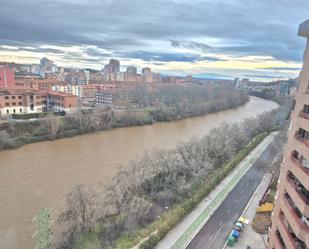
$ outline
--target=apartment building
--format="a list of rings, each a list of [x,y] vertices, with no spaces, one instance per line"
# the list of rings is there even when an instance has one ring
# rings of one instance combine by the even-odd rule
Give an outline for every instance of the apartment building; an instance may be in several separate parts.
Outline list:
[[[2,89],[0,92],[0,116],[10,115],[11,114],[34,113],[49,111],[57,112],[60,111],[64,111],[68,112],[72,111],[77,107],[77,103],[78,97],[73,95],[57,92],[52,91],[48,91],[44,92],[32,89]]]
[[[95,91],[95,104],[98,105],[108,107],[112,107],[113,105],[114,93],[110,91],[99,90],[101,91]]]
[[[288,134],[288,142],[286,147],[278,184],[278,191],[275,200],[275,207],[272,218],[272,223],[269,234],[269,238],[268,249],[309,249],[309,19],[300,25],[298,34],[303,37],[307,38],[307,44],[304,56],[303,67],[300,76],[300,80],[295,99],[296,100],[294,109],[291,115],[291,125]]]
[[[45,100],[44,96],[36,90],[29,90],[9,89],[0,90],[0,115],[16,114],[27,113],[33,113],[46,111],[46,107]]]
[[[78,97],[74,95],[70,94],[62,93],[63,92],[48,91],[45,96],[46,100],[46,107],[48,111],[60,112],[61,111],[69,112],[72,111],[77,108],[78,101]]]

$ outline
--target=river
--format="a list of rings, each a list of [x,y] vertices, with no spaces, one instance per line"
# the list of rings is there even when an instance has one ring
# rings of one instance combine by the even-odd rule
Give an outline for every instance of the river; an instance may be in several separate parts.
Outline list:
[[[231,122],[239,121],[246,117],[252,117],[277,107],[277,103],[250,96],[250,102],[238,108],[204,116],[166,123],[158,123],[146,126],[121,128],[52,141],[49,141],[26,145],[18,149],[0,152],[0,249],[34,249],[34,241],[32,237],[35,227],[32,220],[39,208],[50,207],[55,217],[64,206],[65,195],[75,185],[81,183],[89,183],[106,182],[112,177],[120,166],[133,159],[139,158],[143,152],[158,149],[167,149],[174,148],[179,142],[188,140],[192,137],[201,137],[207,134],[212,128],[217,127],[224,121]]]

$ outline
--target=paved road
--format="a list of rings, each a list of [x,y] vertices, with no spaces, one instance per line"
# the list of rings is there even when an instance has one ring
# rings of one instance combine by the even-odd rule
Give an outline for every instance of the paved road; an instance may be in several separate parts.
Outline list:
[[[245,208],[253,194],[263,177],[265,173],[265,169],[258,167],[255,163],[243,177],[238,183],[235,187],[228,195],[211,217],[205,224],[199,232],[186,248],[189,249],[222,249],[230,232],[233,225],[237,219]],[[268,159],[272,160],[277,155],[270,154],[267,148],[261,155],[260,159]]]

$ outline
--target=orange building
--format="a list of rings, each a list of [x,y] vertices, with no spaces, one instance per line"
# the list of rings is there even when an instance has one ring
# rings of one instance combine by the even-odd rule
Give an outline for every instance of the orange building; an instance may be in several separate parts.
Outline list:
[[[307,38],[307,47],[304,54],[304,60],[297,92],[295,96],[295,107],[291,115],[291,125],[288,134],[288,142],[285,151],[285,155],[283,160],[278,183],[278,191],[275,200],[275,207],[272,218],[272,223],[269,235],[268,249],[309,249],[309,89],[309,19],[307,21],[301,24],[299,30],[299,35],[303,37]]]
[[[48,91],[45,96],[46,100],[46,104],[47,110],[56,112],[63,111],[69,112],[73,110],[77,107],[78,101],[78,97],[74,95],[63,93],[62,92]]]
[[[69,112],[74,110],[77,106],[78,97],[74,95],[51,91],[44,92],[33,89],[4,89],[0,91],[0,115],[5,115],[27,113],[35,113],[49,111],[55,112],[64,111]]]
[[[46,106],[45,99],[39,91],[26,89],[21,90],[17,89],[4,89],[0,91],[0,115],[14,114],[27,113],[33,113],[47,111]]]

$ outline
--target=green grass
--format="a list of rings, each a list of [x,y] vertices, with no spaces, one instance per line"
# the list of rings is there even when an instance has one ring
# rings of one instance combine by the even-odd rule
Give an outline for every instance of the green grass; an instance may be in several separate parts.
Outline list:
[[[100,243],[96,234],[97,233],[92,232],[84,235],[74,242],[73,246],[71,247],[74,249],[92,249],[101,248],[100,245]]]

